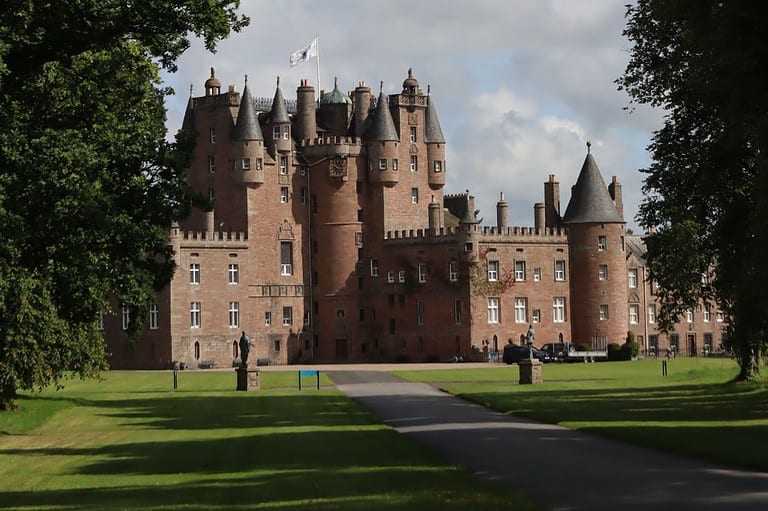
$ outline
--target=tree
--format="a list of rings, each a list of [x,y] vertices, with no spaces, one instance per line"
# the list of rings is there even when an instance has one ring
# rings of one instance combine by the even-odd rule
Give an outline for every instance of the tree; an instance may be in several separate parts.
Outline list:
[[[105,367],[104,344],[96,324],[99,313],[107,311],[112,297],[133,307],[130,332],[137,333],[155,292],[169,281],[174,269],[166,228],[187,214],[194,197],[184,175],[195,142],[191,133],[180,132],[174,144],[166,141],[164,97],[172,93],[159,79],[160,67],[174,72],[176,59],[189,45],[189,33],[203,38],[209,51],[232,31],[240,31],[250,20],[236,12],[240,1],[101,0],[53,1],[9,0],[0,12],[0,249],[0,410],[9,408],[18,389],[34,389],[58,382],[69,373],[91,377]]]
[[[625,34],[633,44],[627,69],[617,83],[636,101],[665,109],[664,125],[654,133],[649,149],[653,158],[642,188],[645,194],[637,219],[648,230],[647,255],[651,278],[658,283],[657,297],[661,302],[660,326],[670,330],[676,317],[702,300],[712,303],[717,300],[726,320],[724,343],[740,365],[739,379],[759,379],[768,342],[768,296],[762,287],[768,280],[765,256],[768,245],[768,96],[764,92],[767,75],[768,43],[764,36],[768,27],[768,5],[758,2],[728,2],[689,0],[641,0],[628,7]]]

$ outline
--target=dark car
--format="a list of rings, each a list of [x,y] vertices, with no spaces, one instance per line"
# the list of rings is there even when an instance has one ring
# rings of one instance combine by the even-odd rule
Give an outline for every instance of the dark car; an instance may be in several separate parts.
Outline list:
[[[565,358],[567,353],[575,351],[575,348],[573,344],[568,342],[558,342],[554,343],[547,343],[542,346],[541,350],[549,354],[550,357],[554,360],[561,360]]]
[[[526,346],[507,345],[504,349],[502,359],[506,364],[519,363],[522,359],[531,359],[531,354],[530,349]],[[533,354],[533,358],[545,363],[552,360],[551,356],[547,353],[532,347]]]

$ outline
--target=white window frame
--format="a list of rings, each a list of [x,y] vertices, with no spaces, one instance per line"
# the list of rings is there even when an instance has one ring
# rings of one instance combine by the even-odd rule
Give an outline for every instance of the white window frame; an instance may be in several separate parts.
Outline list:
[[[409,130],[409,139],[411,143],[416,143],[417,139],[417,130],[415,126],[411,126]]]
[[[387,274],[387,283],[390,284],[394,284],[395,282],[395,275],[394,271],[388,271]]]
[[[566,301],[565,297],[553,297],[553,323],[564,323],[566,318]]]
[[[458,265],[457,261],[450,261],[449,264],[449,280],[450,282],[454,282],[458,281]]]
[[[235,263],[228,263],[228,284],[234,285],[239,284],[239,265]]]
[[[198,329],[201,328],[201,302],[190,302],[190,328]]]
[[[271,326],[272,324],[272,316],[271,311],[265,311],[264,316],[264,325],[267,326]]]
[[[515,260],[515,281],[525,281],[526,273],[526,264],[525,260]]]
[[[241,167],[243,171],[247,171],[251,170],[251,159],[248,157],[243,157],[241,161]]]
[[[601,321],[605,321],[609,320],[609,311],[608,304],[600,304],[599,307],[599,320]]]
[[[718,309],[716,313],[716,322],[720,323],[724,321],[724,314],[722,310],[720,309]]]
[[[411,200],[412,204],[418,204],[419,200],[419,192],[418,188],[412,188],[411,191]]]
[[[385,158],[379,158],[378,170],[383,171],[387,170],[387,159]]]
[[[418,157],[415,155],[411,155],[410,160],[410,169],[413,173],[414,172],[418,171]]]
[[[541,313],[540,309],[532,309],[531,312],[531,323],[537,324],[541,322]]]
[[[688,324],[692,324],[694,321],[694,313],[692,309],[686,309],[685,311],[686,321]]]
[[[374,258],[370,258],[370,276],[373,277],[378,277],[379,273],[378,260]]]
[[[280,190],[280,203],[283,204],[287,204],[288,202],[289,192],[288,187],[281,187]]]
[[[634,304],[629,304],[629,323],[632,324],[638,324],[639,322],[639,304],[633,303]]]
[[[631,288],[637,288],[637,281],[638,273],[636,268],[632,268],[628,269],[628,287]]]
[[[292,320],[293,314],[293,310],[291,306],[284,306],[283,309],[283,323],[282,321],[283,326],[290,326],[293,324]]]
[[[655,324],[656,322],[656,305],[654,304],[649,304],[647,307],[647,320],[649,324]]]
[[[515,323],[528,323],[527,306],[527,298],[520,297],[516,297],[514,305],[515,315]]]
[[[398,282],[400,283],[404,283],[405,281],[405,272],[404,270],[400,270],[398,273]]]
[[[208,170],[211,174],[215,173],[215,159],[213,155],[209,155],[208,158]]]
[[[711,307],[708,303],[704,305],[703,312],[703,321],[706,322],[710,322],[711,318]]]
[[[603,235],[599,235],[598,237],[598,241],[597,245],[598,251],[606,251],[607,249],[607,237]]]
[[[442,172],[442,161],[440,160],[435,160],[434,163],[434,171],[435,173],[439,173]]]
[[[288,157],[286,156],[280,156],[279,163],[279,174],[283,176],[289,175],[288,174]]]
[[[564,281],[566,280],[565,276],[566,262],[565,260],[555,260],[555,276],[554,280],[560,282]]]
[[[126,305],[122,305],[121,310],[121,326],[123,331],[127,331],[130,324],[130,306]]]
[[[256,158],[256,170],[260,170],[259,171],[263,169],[263,162],[262,158]]]
[[[499,260],[489,260],[487,263],[487,280],[490,282],[497,282],[499,275]]]
[[[425,263],[419,263],[418,268],[418,279],[419,283],[426,283],[427,279],[427,268]]]
[[[500,321],[500,299],[497,297],[488,297],[488,306],[487,311],[489,324],[498,324]]]
[[[155,330],[159,329],[159,308],[157,304],[152,304],[149,309],[149,330]]]
[[[215,128],[209,128],[209,142],[212,144],[216,143],[216,135]]]
[[[201,281],[201,270],[200,263],[190,263],[189,272],[189,278],[190,284],[199,285]]]
[[[231,328],[235,328],[239,327],[239,301],[229,301],[229,307],[228,311],[229,327]]]
[[[398,170],[398,160],[397,158],[393,158],[392,161],[392,170]]]
[[[608,265],[604,264],[599,264],[598,273],[598,280],[603,281],[607,280]]]
[[[535,267],[533,270],[533,281],[536,282],[540,282],[542,273],[540,267]]]
[[[290,139],[290,125],[284,125],[286,126],[282,126],[281,133],[282,131],[282,137],[285,141]]]
[[[281,135],[281,133],[280,126],[274,126],[273,129],[273,140],[279,140]]]

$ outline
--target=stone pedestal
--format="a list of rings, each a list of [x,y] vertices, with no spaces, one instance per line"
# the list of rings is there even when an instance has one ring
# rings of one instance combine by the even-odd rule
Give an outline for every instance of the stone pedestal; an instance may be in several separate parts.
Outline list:
[[[237,378],[237,391],[244,391],[259,390],[260,388],[259,370],[239,367],[240,368],[236,368]]]
[[[536,359],[531,360],[527,359],[519,361],[519,384],[540,384],[543,382],[542,375],[542,363]]]

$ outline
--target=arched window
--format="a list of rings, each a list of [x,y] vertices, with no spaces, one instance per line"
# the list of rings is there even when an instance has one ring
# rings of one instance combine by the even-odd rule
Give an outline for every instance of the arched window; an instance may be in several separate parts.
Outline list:
[[[197,340],[194,344],[194,356],[195,360],[199,360],[200,358],[200,344]]]

